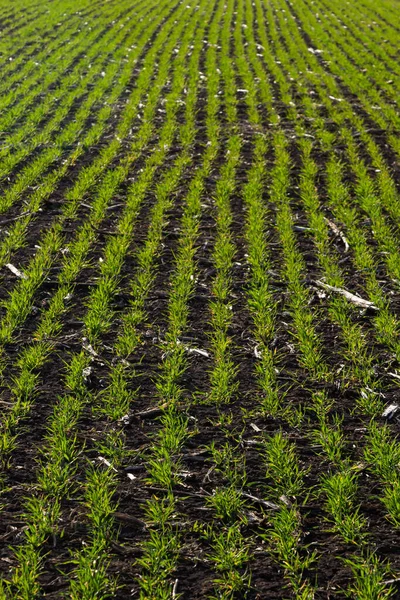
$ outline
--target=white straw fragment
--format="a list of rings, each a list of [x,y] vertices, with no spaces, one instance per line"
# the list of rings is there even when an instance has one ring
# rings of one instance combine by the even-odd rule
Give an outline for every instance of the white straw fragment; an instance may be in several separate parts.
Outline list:
[[[176,579],[173,586],[172,593],[172,598],[174,599],[178,597],[178,595],[177,593],[179,580],[177,579]]]
[[[208,358],[209,357],[209,353],[207,351],[197,348],[192,348],[188,347],[187,349],[189,353],[195,353]]]
[[[112,466],[112,464],[105,458],[99,455],[98,460],[104,464],[108,467],[112,469],[114,472],[118,472],[116,468]]]
[[[400,409],[400,407],[396,404],[391,404],[385,408],[381,416],[389,419],[393,418]]]
[[[321,281],[317,280],[316,283],[317,285],[326,289],[340,294],[344,296],[348,300],[354,304],[360,307],[365,308],[370,308],[374,310],[378,310],[378,307],[372,302],[364,299],[342,288],[334,287],[336,286],[331,286]]]
[[[82,344],[83,348],[93,356],[98,356],[97,352],[93,349],[92,345],[89,343],[87,338],[83,336],[82,340]]]
[[[345,251],[346,253],[349,249],[349,244],[347,239],[344,235],[342,231],[339,229],[335,223],[326,218],[325,219],[331,229],[333,230],[335,234],[339,236],[343,242],[345,246]]]
[[[250,425],[254,431],[259,432],[261,432],[261,430],[256,424],[252,423],[250,423]]]
[[[27,275],[26,275],[13,265],[11,263],[7,263],[5,266],[15,275],[20,278],[25,279],[25,280],[28,279]]]

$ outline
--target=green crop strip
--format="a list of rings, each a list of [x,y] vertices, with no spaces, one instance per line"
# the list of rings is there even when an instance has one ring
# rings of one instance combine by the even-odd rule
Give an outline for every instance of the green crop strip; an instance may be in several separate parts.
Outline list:
[[[87,47],[79,47],[79,53],[89,48],[88,53],[80,60],[72,73],[67,77],[63,78],[62,84],[50,95],[45,96],[44,101],[29,115],[24,126],[20,126],[4,139],[3,150],[0,154],[0,176],[5,177],[22,161],[38,147],[50,146],[57,146],[57,140],[51,135],[57,130],[64,119],[72,119],[74,115],[71,109],[93,85],[93,81],[100,77],[105,77],[104,69],[108,66],[108,57],[116,64],[128,54],[125,49],[126,39],[129,32],[124,28],[114,26],[106,35],[102,36],[94,43],[98,37],[97,31],[93,38],[89,36],[87,40]],[[21,121],[21,117],[24,113],[26,107],[17,105],[14,110],[7,113],[13,121]],[[38,127],[52,111],[52,107],[62,99],[50,121],[45,122],[44,128],[38,131]],[[113,35],[111,42],[116,48],[121,47],[120,51],[112,58],[106,50],[111,47],[108,38]],[[92,61],[85,78],[80,71],[86,67],[88,59]],[[3,127],[7,128],[11,125],[9,120]],[[114,38],[115,31],[119,34]],[[70,53],[68,58],[72,60]]]
[[[97,1],[78,4],[73,0],[0,0],[0,515],[0,599],[70,598],[87,600],[136,597],[142,600],[277,598],[312,600],[326,598],[388,599],[398,597],[400,565],[395,538],[400,526],[399,366],[400,196],[399,180],[398,37],[396,0],[362,0],[358,3],[318,0]]]
[[[161,497],[154,496],[144,507],[146,522],[150,530],[150,538],[142,545],[143,555],[139,561],[142,571],[140,582],[140,598],[169,598],[171,591],[170,577],[177,565],[181,543],[171,521],[177,509],[173,488],[180,480],[180,451],[189,434],[187,419],[181,409],[184,391],[179,381],[188,366],[187,353],[180,339],[188,326],[189,312],[188,302],[194,290],[196,269],[194,261],[202,208],[201,200],[205,187],[205,180],[210,174],[218,153],[220,128],[217,116],[220,103],[217,93],[219,85],[219,76],[216,70],[217,60],[214,48],[218,40],[218,25],[222,17],[222,2],[216,12],[209,34],[209,48],[207,52],[206,69],[208,94],[207,101],[207,146],[201,166],[190,185],[181,222],[181,231],[176,254],[175,269],[171,278],[171,290],[169,298],[167,319],[168,324],[165,336],[164,357],[156,384],[156,388],[163,414],[159,421],[160,429],[154,440],[152,450],[148,459],[149,483],[163,489]]]
[[[211,456],[209,472],[219,481],[205,499],[206,505],[212,512],[212,521],[205,526],[196,522],[195,531],[207,546],[207,558],[211,564],[214,572],[212,580],[213,592],[212,598],[232,598],[248,592],[251,584],[249,565],[252,555],[251,546],[243,534],[243,528],[247,523],[243,490],[246,485],[245,459],[235,438],[230,436],[228,428],[224,431],[224,423],[229,424],[230,418],[229,405],[237,399],[239,384],[237,377],[238,367],[233,357],[233,343],[230,332],[236,308],[232,286],[234,282],[234,260],[237,252],[233,227],[232,199],[237,191],[237,171],[242,159],[242,139],[238,122],[238,93],[253,98],[251,83],[247,77],[247,70],[242,61],[242,36],[243,4],[238,2],[235,9],[234,46],[234,58],[227,60],[230,53],[229,43],[224,30],[221,41],[221,50],[224,60],[221,72],[228,125],[230,134],[225,143],[226,151],[225,162],[221,169],[213,197],[215,220],[215,238],[211,258],[216,273],[210,284],[208,351],[212,365],[209,375],[209,390],[202,402],[217,409],[218,418],[211,424],[221,428],[225,435],[224,441],[213,442],[206,448]],[[242,78],[244,88],[238,90],[238,73]],[[254,116],[253,106],[248,102],[249,112]]]
[[[135,335],[135,329],[143,319],[145,300],[154,275],[152,265],[156,255],[165,222],[165,212],[170,204],[169,196],[177,184],[183,168],[188,161],[187,153],[188,147],[193,138],[193,118],[192,109],[196,93],[189,84],[187,96],[187,128],[183,132],[184,152],[181,158],[177,160],[176,165],[157,186],[157,203],[154,208],[148,238],[144,247],[138,258],[138,278],[132,281],[132,307],[123,323],[117,344],[121,358],[126,354],[127,358],[137,345],[138,339]],[[129,407],[129,395],[127,391],[130,377],[123,364],[127,361],[122,360],[113,370],[110,375],[112,383],[110,389],[102,400],[99,410],[113,420],[119,419],[125,414]],[[123,441],[123,432],[112,430],[109,435],[101,446],[101,450],[116,465],[121,458],[121,445]],[[77,560],[79,566],[76,576],[79,581],[78,586],[86,586],[84,563],[90,563],[96,555],[96,549],[99,545],[99,538],[96,532],[88,551],[82,552]],[[199,57],[198,52],[193,54],[190,69],[192,85],[195,85],[196,63]],[[112,485],[113,472],[109,472],[102,475],[103,479],[109,479]],[[114,449],[118,434],[120,439],[119,452]],[[199,39],[204,35],[204,24],[203,29],[199,28],[197,35]],[[153,594],[157,592],[156,588],[152,588]],[[181,48],[183,55],[185,48]],[[90,472],[88,477],[93,478]],[[166,545],[168,540],[163,540]]]
[[[256,137],[253,163],[246,183],[243,187],[243,196],[246,212],[245,236],[247,245],[249,270],[247,296],[248,307],[253,323],[253,333],[256,344],[255,351],[257,359],[256,370],[258,385],[262,391],[261,405],[266,414],[277,415],[282,408],[277,382],[277,357],[271,345],[275,336],[277,304],[271,289],[270,274],[271,266],[269,253],[267,224],[268,218],[268,207],[263,200],[263,191],[267,178],[266,158],[269,147],[267,137],[260,131]],[[247,5],[246,16],[246,38],[249,44],[249,54],[250,64],[259,78],[259,94],[267,110],[268,119],[275,124],[279,122],[279,118],[272,109],[272,94],[259,60],[257,49],[254,42],[254,37],[252,12]],[[247,99],[251,121],[257,129],[261,120],[257,106],[257,98],[248,94]]]
[[[22,107],[28,108],[33,100],[55,81],[62,74],[62,69],[68,67],[70,58],[65,56],[65,44],[73,49],[75,44],[79,47],[80,43],[79,35],[73,43],[73,34],[79,33],[82,22],[85,17],[89,18],[88,26],[90,22],[91,9],[83,13],[74,18],[66,20],[65,26],[62,22],[57,28],[59,35],[48,45],[47,49],[35,55],[28,62],[25,56],[21,55],[21,61],[24,66],[19,70],[19,59],[8,61],[16,71],[15,76],[8,76],[0,87],[0,106],[4,109],[10,107],[10,112],[5,115],[1,121],[2,125],[12,122],[15,113],[17,109],[17,102]],[[49,71],[45,61],[52,59],[59,68],[54,68]],[[42,79],[47,72],[46,78]]]
[[[68,246],[68,251],[65,255],[63,266],[59,278],[61,286],[54,297],[47,313],[43,317],[35,336],[42,346],[42,353],[36,344],[27,351],[27,355],[32,355],[33,362],[22,357],[19,365],[26,367],[21,374],[21,381],[25,381],[25,386],[18,383],[15,387],[16,397],[27,399],[32,392],[32,385],[36,378],[32,374],[51,352],[54,336],[59,332],[61,324],[59,320],[65,310],[65,306],[74,289],[74,282],[89,250],[90,244],[94,241],[97,229],[104,216],[108,203],[127,173],[127,170],[140,152],[146,145],[149,133],[145,124],[143,128],[144,135],[133,147],[129,160],[123,161],[120,167],[108,173],[98,190],[97,201],[93,204],[91,220],[81,228],[74,243]],[[20,305],[26,307],[29,291],[32,287],[33,278],[29,275],[30,286],[19,288],[14,297],[21,298]],[[21,416],[18,411],[22,408],[17,401],[9,424],[12,428]],[[46,272],[44,268],[47,265],[40,261],[37,278],[42,281]],[[49,245],[42,244],[46,249],[43,260],[52,260],[48,249]],[[15,308],[15,319],[21,319],[17,304]],[[62,248],[62,238],[57,238],[57,248]],[[126,236],[129,237],[129,229]],[[50,237],[50,242],[54,238]]]
[[[24,321],[29,313],[33,294],[44,278],[56,251],[60,251],[63,244],[62,230],[65,220],[73,218],[77,211],[82,194],[89,191],[119,148],[125,132],[129,130],[130,120],[136,116],[141,96],[146,88],[139,88],[132,93],[131,101],[122,117],[118,133],[120,133],[121,138],[117,135],[116,143],[111,143],[93,164],[80,174],[75,184],[67,193],[67,200],[60,219],[56,220],[40,244],[40,248],[27,270],[27,278],[13,291],[7,304],[7,311],[1,326],[3,343],[9,340],[16,326]],[[21,245],[21,238],[32,217],[28,215],[22,219],[9,231],[2,249],[4,263],[9,258],[10,248],[10,240],[17,239]],[[132,149],[132,155],[123,161],[119,172],[119,176],[129,167],[130,161],[137,157],[135,145]],[[144,134],[144,141],[139,137],[136,145],[139,150],[145,142],[149,135],[148,127],[143,126]],[[123,86],[123,79],[118,87],[114,87],[112,94],[117,98]],[[42,188],[40,188],[39,197],[34,199],[36,202],[41,200]],[[129,77],[129,65],[125,76]],[[144,78],[145,84],[148,79],[147,73]],[[104,124],[100,120],[99,129]],[[109,114],[108,106],[105,115]],[[95,128],[92,128],[91,137]],[[32,270],[33,277],[29,276]],[[53,185],[52,179],[49,184]]]
[[[309,167],[305,172],[305,179],[303,179],[303,198],[310,211],[312,229],[316,235],[316,242],[321,262],[329,281],[334,285],[340,285],[340,278],[338,281],[338,268],[331,262],[327,248],[326,224],[317,209],[318,205],[315,204],[315,193],[313,183],[313,171],[315,174],[315,166],[309,159]],[[348,513],[350,529],[344,534],[353,538],[362,527],[362,520],[355,511],[352,518],[349,511],[350,505],[345,504],[346,494],[354,495],[354,474],[347,473],[345,469],[339,479],[338,474],[324,480],[324,486],[327,491],[328,497],[335,501],[344,493],[342,511],[336,514],[337,522],[340,527],[345,527],[344,514]],[[341,324],[348,342],[355,344],[352,354],[357,359],[357,363],[364,369],[364,380],[367,385],[371,377],[367,375],[369,369],[367,356],[360,350],[364,344],[363,338],[358,335],[357,330],[345,329],[346,322],[342,320]],[[333,443],[341,432],[336,428],[332,429],[326,426],[325,420],[320,423],[324,425],[321,432],[314,432],[320,441],[326,439],[326,435],[330,436],[331,441],[330,452],[333,452]],[[349,307],[345,302],[336,302],[337,315],[342,314],[344,309]],[[382,583],[382,578],[377,577],[377,581],[373,585],[371,579],[371,589],[381,589]],[[371,401],[373,396],[373,391],[367,387],[371,391],[372,395],[364,393],[365,401],[363,408],[367,407],[367,398]],[[298,143],[310,151],[311,144],[305,140]],[[377,573],[378,563],[374,563],[376,568],[374,572],[371,561],[372,573]],[[332,190],[337,190],[337,182],[332,186]],[[343,493],[339,491],[343,485]],[[355,563],[351,565],[356,569]],[[302,131],[298,131],[301,137]],[[356,334],[355,339],[352,333]],[[331,509],[336,505],[332,504]],[[390,590],[386,593],[390,594]]]
[[[21,244],[21,237],[33,217],[32,216],[40,207],[40,203],[50,194],[57,182],[67,170],[91,144],[99,139],[108,120],[112,114],[113,104],[118,98],[130,76],[132,67],[140,51],[128,54],[129,59],[125,66],[118,83],[107,98],[107,103],[100,111],[97,124],[92,127],[92,131],[75,147],[74,151],[64,163],[59,171],[54,171],[43,183],[38,194],[34,195],[29,204],[33,209],[31,214],[28,205],[27,215],[8,231],[8,237],[3,246],[3,257],[8,256],[13,239],[19,239],[19,248]],[[151,71],[144,73],[139,84],[122,116],[115,138],[103,151],[97,159],[80,173],[76,182],[66,194],[68,201],[64,209],[64,217],[72,218],[77,209],[78,198],[82,196],[98,178],[104,168],[113,158],[129,130],[130,120],[134,111],[138,112],[138,106],[141,94],[145,93],[146,83],[151,75]],[[90,96],[80,109],[77,116],[77,122],[72,124],[71,128],[63,133],[63,145],[67,139],[73,140],[73,136],[79,131],[78,127],[83,124],[94,102],[98,102],[111,83],[115,74],[114,68],[110,70],[109,76],[102,78],[98,84],[98,97],[94,95]],[[152,55],[146,59],[148,64]],[[145,35],[139,40],[144,41]]]
[[[24,565],[33,562],[38,565],[40,560],[36,549],[42,545],[53,522],[55,528],[59,509],[59,501],[68,490],[68,478],[74,473],[73,458],[77,453],[75,440],[66,438],[64,433],[60,438],[60,427],[67,417],[72,424],[77,423],[82,406],[84,385],[84,372],[88,367],[86,354],[75,355],[71,363],[70,373],[67,377],[68,385],[78,396],[73,407],[71,403],[71,395],[60,401],[49,432],[49,448],[55,449],[65,446],[70,449],[69,465],[61,470],[61,479],[56,455],[52,455],[52,463],[43,465],[40,476],[40,488],[45,496],[36,500],[40,506],[50,494],[55,495],[54,510],[49,516],[49,520],[43,530],[40,530],[34,510],[28,512],[32,518],[30,528],[39,531],[36,541],[28,539],[28,543],[16,552],[21,565],[21,572],[15,576],[12,585],[21,590],[22,582],[26,584],[26,576]],[[91,341],[102,331],[107,330],[107,323],[103,321],[101,330],[98,326],[93,330],[93,314],[98,314],[99,303],[103,306],[104,289],[109,293],[110,287],[107,283],[107,268],[114,274],[118,260],[114,251],[126,252],[126,246],[123,242],[124,236],[129,240],[136,219],[141,198],[140,192],[144,192],[157,165],[162,163],[165,149],[171,142],[174,131],[172,121],[177,110],[175,96],[184,83],[177,73],[177,91],[172,91],[170,105],[172,110],[166,122],[158,150],[149,162],[148,170],[143,172],[142,181],[131,190],[131,202],[128,201],[125,214],[120,221],[120,235],[118,248],[111,239],[102,264],[104,288],[99,283],[97,288],[101,293],[92,295],[85,321],[86,331]],[[71,591],[72,597],[80,597],[83,590],[90,595],[98,588],[108,588],[109,584],[105,575],[101,577],[102,571],[100,570],[97,578],[88,585],[85,575],[87,571],[87,561],[91,562],[102,547],[101,536],[93,539],[93,546],[77,560],[78,565],[77,580],[72,585]],[[37,593],[35,570],[31,574],[30,593]],[[180,31],[175,30],[175,36],[168,41],[172,48]],[[184,167],[185,161],[180,161],[180,168]],[[94,473],[91,479],[102,476]],[[94,505],[93,520],[97,513]],[[187,34],[189,43],[191,30]],[[88,498],[94,497],[88,491]],[[184,56],[184,46],[181,54]]]
[[[313,189],[312,184],[307,188],[304,189],[307,194],[306,190],[308,189],[309,190],[308,195],[308,197],[311,201],[312,195],[312,191]],[[314,226],[317,222],[321,225],[321,217],[316,211],[314,214],[315,219],[317,219],[314,224]],[[326,434],[331,431],[329,428],[328,430],[326,426],[325,426],[324,430]],[[339,436],[340,435],[335,428],[333,435],[337,432]],[[321,252],[321,256],[324,260],[325,258],[325,254],[324,256]],[[329,263],[329,261],[328,261],[325,263],[326,267]],[[311,169],[312,168],[312,164],[310,164]],[[319,219],[318,221],[318,217],[320,217]],[[335,440],[335,436],[333,439]],[[340,518],[339,516],[339,520],[340,522]],[[355,527],[355,523],[354,521],[354,525]],[[307,171],[304,172],[307,173]],[[306,179],[305,182],[307,181]],[[323,223],[323,218],[322,221]],[[332,274],[332,269],[331,272]]]
[[[210,392],[206,401],[218,405],[228,403],[235,391],[235,376],[236,368],[230,356],[229,346],[231,342],[228,333],[232,318],[230,279],[235,250],[231,235],[232,216],[229,204],[231,196],[235,189],[235,171],[239,162],[241,144],[239,136],[233,135],[227,142],[227,155],[225,164],[220,173],[220,178],[217,184],[214,199],[216,209],[217,237],[213,253],[213,260],[217,273],[212,285],[212,293],[213,299],[209,308],[211,316],[210,347],[215,365],[210,376]]]

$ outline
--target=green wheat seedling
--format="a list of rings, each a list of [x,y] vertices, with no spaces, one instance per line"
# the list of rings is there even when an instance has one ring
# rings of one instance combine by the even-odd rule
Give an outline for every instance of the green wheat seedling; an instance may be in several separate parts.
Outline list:
[[[332,418],[328,417],[333,405],[324,391],[313,394],[312,402],[313,400],[312,409],[316,414],[318,421],[318,427],[314,429],[310,432],[310,438],[317,448],[321,448],[321,454],[327,458],[333,465],[339,467],[345,462],[344,453],[346,445],[346,441],[342,429],[343,417],[337,413],[333,414]]]
[[[368,432],[367,444],[364,451],[364,458],[370,466],[371,471],[378,476],[383,485],[383,494],[382,501],[387,511],[388,517],[396,527],[400,527],[400,446],[397,438],[393,439],[392,433],[387,425],[380,426],[372,420]]]
[[[324,392],[318,392],[313,395],[313,409],[319,421],[319,428],[311,431],[311,439],[321,447],[322,453],[335,467],[335,471],[321,476],[317,494],[325,497],[325,508],[329,516],[326,517],[327,521],[333,522],[333,531],[339,534],[346,543],[354,544],[361,550],[365,546],[367,535],[367,520],[361,515],[360,506],[356,503],[358,490],[357,479],[357,465],[351,465],[350,461],[344,456],[344,438],[341,426],[341,419],[335,415],[331,425],[328,420],[328,416],[334,405]],[[357,555],[359,560],[361,555]]]
[[[146,521],[154,527],[150,529],[149,539],[143,545],[143,556],[137,561],[142,570],[140,582],[141,592],[141,598],[151,598],[155,600],[166,600],[170,598],[172,589],[170,578],[176,568],[176,564],[180,549],[179,537],[170,524],[175,514],[175,500],[173,495],[168,495],[163,499],[155,498],[147,503],[145,510]]]
[[[334,522],[334,530],[339,533],[346,543],[353,543],[358,545],[365,535],[366,527],[366,521],[360,513],[360,508],[355,503],[355,499],[357,491],[357,474],[344,469],[337,472],[331,475],[325,475],[321,478],[319,491],[326,497],[326,508]]]
[[[283,202],[281,212],[277,214],[279,219],[277,223],[284,248],[286,267],[286,276],[291,283],[293,289],[292,294],[293,317],[296,330],[294,334],[298,341],[302,355],[301,362],[308,368],[312,369],[316,377],[326,378],[328,370],[323,361],[318,337],[315,332],[312,315],[306,308],[308,303],[306,290],[299,285],[299,279],[301,272],[304,268],[300,254],[296,251],[292,229],[292,219],[289,207],[285,199],[289,183],[289,170],[288,155],[285,149],[285,142],[282,135],[278,134],[273,144],[277,150],[277,166],[272,178],[271,189],[271,196],[274,201],[278,199]],[[268,105],[271,100],[267,99]]]
[[[113,514],[116,509],[116,504],[113,500],[113,490],[115,486],[115,473],[112,469],[100,471],[92,467],[86,474],[85,504],[87,509],[87,516],[90,526],[91,543],[84,548],[82,552],[72,557],[72,563],[76,565],[75,576],[71,581],[70,590],[70,597],[74,599],[106,598],[114,595],[116,588],[115,580],[109,578],[107,574],[108,559],[107,554],[107,541],[113,528]]]
[[[390,177],[388,170],[376,144],[364,124],[363,119],[354,113],[350,104],[342,98],[343,101],[338,104],[332,102],[331,97],[321,93],[321,99],[329,108],[332,114],[339,117],[339,122],[343,125],[344,121],[344,117],[358,130],[357,133],[366,145],[369,152],[373,148],[372,155],[374,162],[379,154],[380,156],[378,162],[384,167],[380,172],[380,167],[375,165],[378,172],[377,179],[380,187],[385,186]],[[390,131],[391,125],[388,127],[385,120],[380,113],[382,109],[387,116],[387,107],[381,106],[382,102],[379,102],[379,106],[374,106],[371,101],[367,102],[367,107],[369,107],[369,117],[378,121],[379,125],[384,129],[388,129],[388,135],[391,145],[398,154],[399,149],[398,140]],[[322,77],[324,84],[328,86],[333,98],[341,95],[341,91],[337,84],[331,77],[329,78],[324,70],[320,66],[316,60],[308,54],[307,60],[313,62]],[[389,109],[390,115],[389,120],[399,120],[395,112],[391,106]],[[358,79],[366,77],[361,73],[352,78],[352,83]],[[319,80],[316,88],[320,88],[321,83]],[[369,86],[369,91],[374,90],[374,86]],[[357,61],[360,55],[358,52]],[[397,199],[395,204],[398,204]]]
[[[103,203],[105,198],[100,195],[99,196],[99,202],[98,206],[94,205],[94,211],[95,215],[99,215],[99,210],[100,208],[100,213],[105,210],[104,209],[104,205],[102,205],[102,201]],[[62,278],[64,281],[69,279],[70,273],[71,272],[67,271],[66,272],[62,274]],[[73,261],[71,265],[69,265],[73,273],[77,269]],[[107,196],[107,189],[104,190],[105,196],[106,198]],[[121,177],[121,174],[117,172],[119,177]],[[118,177],[117,180],[118,182]]]
[[[276,163],[271,177],[270,196],[277,206],[277,228],[281,243],[285,262],[284,269],[290,292],[289,304],[294,326],[293,335],[298,345],[300,354],[299,363],[312,373],[315,378],[324,379],[329,378],[329,370],[324,361],[321,341],[315,327],[315,318],[308,308],[309,291],[302,283],[302,273],[304,269],[304,264],[301,254],[296,247],[295,236],[293,230],[293,219],[287,195],[289,183],[290,163],[284,137],[279,132],[274,139],[276,155]]]
[[[329,510],[335,519],[336,527],[347,542],[354,542],[366,536],[362,531],[366,529],[364,520],[359,514],[358,508],[352,509],[352,497],[355,493],[355,475],[343,470],[324,480],[322,487],[327,492]],[[340,449],[341,434],[337,429],[327,428],[323,420],[320,429],[314,432],[314,441],[324,441],[324,450],[333,462],[341,460],[335,451]],[[396,514],[396,482],[389,484],[385,491],[386,496],[384,502],[390,514]],[[371,401],[371,394],[365,404],[369,412],[374,405]],[[372,457],[371,447],[367,446],[366,455]],[[327,448],[325,434],[329,430],[329,445]],[[393,446],[389,446],[387,449],[389,457],[393,452]],[[348,343],[349,335],[343,326],[345,339]],[[364,375],[363,379],[367,384],[370,377]],[[377,405],[375,411],[382,410],[382,406]],[[342,305],[342,311],[346,312],[346,307]],[[361,351],[364,345],[361,338]],[[337,319],[338,313],[336,309],[335,315]],[[340,319],[342,326],[344,319]],[[359,402],[359,408],[362,408]]]
[[[366,600],[374,600],[376,599],[383,600],[394,597],[395,590],[393,586],[387,584],[387,578],[390,574],[390,570],[386,564],[381,562],[375,554],[367,554],[362,557],[356,557],[345,560],[345,564],[350,567],[354,576],[354,582],[346,591],[346,595],[351,598],[362,598]]]
[[[106,248],[104,259],[100,267],[102,278],[99,284],[89,298],[90,307],[86,319],[86,330],[89,340],[94,341],[99,330],[104,330],[106,323],[110,323],[112,316],[108,299],[116,291],[118,283],[118,275],[122,267],[123,261],[130,244],[132,232],[131,218],[128,212],[121,220],[117,230],[119,235],[110,241]],[[143,170],[136,186],[133,203],[140,205],[137,201],[138,196],[143,199],[157,168],[161,165],[168,149],[174,140],[176,125],[176,117],[179,105],[176,101],[180,97],[184,83],[182,75],[184,54],[183,51],[176,59],[178,65],[175,72],[176,78],[176,85],[166,99],[166,122],[161,132],[158,152],[153,154],[152,158]],[[156,110],[159,89],[155,88],[154,103],[149,99],[148,105],[151,109],[148,115],[149,121]],[[184,160],[180,167],[184,166]]]
[[[101,412],[105,413],[110,419],[119,419],[129,410],[129,406],[132,399],[132,393],[127,390],[129,375],[123,365],[119,364],[112,370],[112,387],[106,391],[102,403]],[[97,444],[97,449],[117,466],[124,458],[124,437],[122,431],[111,430],[104,441]],[[160,439],[160,447],[167,447],[172,452],[179,443],[179,432],[176,421],[171,421],[172,429],[164,432],[163,439]],[[157,481],[171,481],[165,477],[165,473],[169,473],[168,452],[167,460],[164,464],[164,456],[154,456],[154,471]],[[86,580],[87,576],[81,565],[79,556],[76,575],[77,582],[76,589],[85,589],[87,585]],[[150,228],[151,233],[157,228],[158,220],[164,217],[155,209],[153,213],[153,221],[154,229]],[[141,301],[143,306],[149,287],[140,288],[140,277],[136,289],[141,292]],[[108,544],[105,536],[103,542],[103,551],[100,555],[104,555],[105,562]],[[93,547],[93,552],[97,545],[96,538],[90,540],[89,548]],[[148,246],[154,250],[154,238],[148,237]],[[115,483],[111,481],[109,495],[112,495],[111,489],[115,489]],[[170,183],[176,181],[166,174],[166,180]],[[160,204],[166,197],[160,193],[159,198]],[[106,578],[100,588],[108,586]],[[107,472],[112,479],[113,470]],[[140,315],[144,318],[143,308]],[[106,402],[109,397],[110,403]],[[138,296],[136,302],[140,301]],[[141,323],[139,318],[137,324]],[[181,424],[184,430],[184,423]],[[161,231],[157,234],[161,236]]]
[[[271,519],[271,531],[265,535],[265,540],[271,540],[273,546],[273,550],[276,554],[280,563],[285,569],[285,574],[294,592],[296,598],[300,600],[313,600],[315,592],[313,587],[305,578],[305,571],[309,570],[314,564],[316,560],[316,553],[310,553],[302,556],[299,551],[300,532],[299,529],[299,516],[295,507],[291,507],[283,506]]]
[[[216,595],[209,596],[210,599],[215,600],[219,599],[230,600],[236,597],[241,593],[245,593],[250,586],[251,582],[251,577],[246,569],[250,559],[250,544],[244,539],[240,529],[240,524],[237,523],[225,528],[220,532],[217,532],[210,526],[205,529],[203,535],[205,539],[209,542],[212,548],[208,555],[209,560],[211,561],[218,575],[214,582],[217,591]]]
[[[224,485],[214,489],[212,495],[208,496],[206,500],[209,505],[213,508],[216,518],[228,524],[233,524],[238,520],[246,523],[246,519],[244,511],[245,503],[241,490],[246,486],[246,474],[245,470],[244,459],[239,446],[234,446],[228,442],[218,447],[213,442],[209,448],[212,458],[212,462],[215,472],[220,474],[224,481]]]
[[[307,578],[305,574],[315,563],[317,556],[315,552],[310,552],[301,542],[301,518],[298,507],[298,499],[307,495],[304,477],[306,473],[300,466],[294,444],[288,441],[281,432],[264,440],[262,450],[266,465],[267,488],[268,496],[280,503],[279,507],[275,514],[270,518],[270,529],[263,536],[270,546],[278,562],[285,568],[285,575],[297,599],[310,599],[314,597],[314,588]]]

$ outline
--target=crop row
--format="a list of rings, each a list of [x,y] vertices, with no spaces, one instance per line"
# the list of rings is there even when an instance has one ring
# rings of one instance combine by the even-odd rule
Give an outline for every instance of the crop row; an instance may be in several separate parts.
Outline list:
[[[396,597],[399,563],[393,541],[400,523],[399,443],[397,439],[399,332],[397,309],[400,277],[398,161],[399,143],[397,36],[390,0],[343,5],[319,0],[202,0],[196,4],[171,0],[82,4],[61,0],[0,7],[1,26],[13,42],[3,39],[1,71],[0,224],[0,359],[2,419],[0,425],[1,538],[8,544],[1,570],[0,598],[31,599],[58,593],[76,599],[138,596],[144,599],[271,597],[310,599],[331,596],[370,599]]]

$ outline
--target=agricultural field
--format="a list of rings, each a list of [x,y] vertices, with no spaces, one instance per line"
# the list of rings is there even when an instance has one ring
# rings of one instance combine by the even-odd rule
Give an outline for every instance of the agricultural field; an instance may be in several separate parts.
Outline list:
[[[400,115],[400,13],[398,0],[143,0],[0,0],[0,600],[70,599],[77,600],[127,599],[380,600],[400,598]]]

